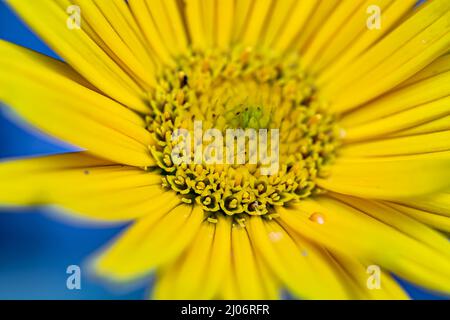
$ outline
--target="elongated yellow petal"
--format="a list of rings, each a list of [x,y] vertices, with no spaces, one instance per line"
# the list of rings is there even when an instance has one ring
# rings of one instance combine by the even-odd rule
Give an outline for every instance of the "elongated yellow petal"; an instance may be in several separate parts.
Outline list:
[[[386,224],[365,214],[361,211],[337,201],[321,197],[318,202],[313,200],[305,200],[299,205],[294,208],[280,210],[280,218],[299,233],[324,245],[334,252],[346,253],[350,252],[361,260],[370,261],[411,281],[431,289],[446,292],[450,292],[450,276],[449,272],[450,256],[448,251],[444,252],[431,247],[414,238],[409,236]],[[314,214],[323,216],[321,220],[311,218]]]
[[[253,1],[253,5],[248,17],[247,18],[248,22],[243,32],[242,38],[237,40],[245,45],[251,45],[249,46],[257,45],[260,38],[264,30],[267,17],[271,15],[271,9],[273,4],[273,0],[260,0],[256,1]]]
[[[157,31],[161,36],[168,50],[173,56],[177,56],[186,52],[187,48],[187,40],[184,28],[182,24],[181,16],[176,3],[176,0],[145,0],[148,9],[155,24]]]
[[[444,35],[439,34],[436,39],[431,39],[427,48],[421,51],[416,50],[416,55],[410,56],[403,58],[395,57],[395,63],[399,60],[406,60],[405,63],[391,68],[385,64],[381,65],[378,69],[373,72],[377,75],[370,74],[360,81],[354,86],[348,90],[344,90],[341,96],[341,99],[337,98],[332,108],[336,111],[346,111],[356,107],[388,91],[410,77],[433,61],[447,50],[450,44],[450,26],[447,30],[443,31]],[[433,26],[437,29],[430,30],[431,33],[442,30],[441,24],[446,23],[450,17],[450,11],[449,14],[441,19]],[[370,88],[367,87],[369,79],[371,83],[377,84]],[[431,36],[421,34],[417,38],[427,38]],[[358,92],[358,94],[350,97],[354,92]],[[396,70],[389,73],[387,73],[387,70]],[[414,48],[420,47],[415,45]],[[406,50],[411,51],[408,47]],[[413,40],[418,42],[418,39]]]
[[[216,25],[216,1],[201,0],[201,5],[202,15],[201,13],[203,24],[203,28],[205,35],[206,43],[208,48],[214,47],[216,43],[216,36],[218,25]]]
[[[366,157],[389,156],[403,155],[424,153],[444,151],[450,151],[450,131],[442,131],[433,133],[396,138],[378,140],[367,142],[352,144],[349,145],[340,150],[342,156],[355,157]]]
[[[150,57],[143,47],[141,43],[131,30],[127,30],[128,26],[126,22],[121,19],[121,15],[114,11],[115,6],[102,1],[80,0],[72,0],[74,4],[78,5],[82,13],[83,23],[87,23],[96,34],[101,36],[101,41],[108,47],[109,51],[115,53],[111,55],[117,64],[122,66],[124,70],[130,71],[133,75],[135,79],[139,79],[139,83],[147,90],[149,90],[156,85],[155,77],[155,67]]]
[[[331,267],[325,256],[313,246],[298,238],[294,241],[288,233],[275,222],[265,222],[259,217],[250,218],[249,224],[251,239],[256,249],[268,265],[288,289],[299,298],[341,299],[348,296],[338,278],[332,271]],[[327,290],[322,290],[326,282]]]
[[[129,26],[129,27],[143,45],[143,49],[153,58],[151,49],[146,44],[145,36],[139,26],[137,21],[133,16],[129,3],[121,0],[113,0],[112,3],[117,9],[117,13],[120,14]],[[121,32],[125,32],[123,29]],[[110,9],[113,10],[115,9]]]
[[[296,20],[290,18],[293,10],[295,6],[295,0],[286,0],[284,1],[276,1],[272,9],[272,13],[271,18],[267,21],[266,28],[265,32],[261,36],[261,40],[258,44],[264,47],[270,47],[270,45],[274,40],[281,32],[281,30],[285,29],[284,22],[291,20]]]
[[[407,86],[443,73],[450,71],[450,54],[446,54],[441,57],[437,59],[432,63],[422,70],[417,73],[412,77],[401,84],[401,87]]]
[[[371,0],[366,0],[357,8],[352,16],[345,20],[343,24],[334,35],[329,42],[325,43],[320,53],[318,53],[310,70],[310,72],[316,74],[323,70],[327,66],[341,53],[346,49],[352,51],[353,44],[360,34],[368,30],[367,23],[368,15],[366,10],[372,6],[376,6],[383,12],[385,12],[387,7],[392,3],[392,0],[379,0],[375,1]]]
[[[388,200],[390,199],[409,198],[432,193],[448,187],[450,180],[450,152],[438,152],[426,154],[391,157],[375,158],[344,158],[338,159],[332,167],[332,173],[328,179],[318,179],[318,185],[326,189],[340,193],[362,197],[384,199]]]
[[[207,282],[206,278],[212,261],[210,256],[215,236],[215,232],[216,226],[206,221],[201,225],[199,232],[183,257],[181,257],[172,265],[168,267],[169,271],[164,271],[161,278],[157,278],[154,295],[158,299],[204,299],[211,296],[203,292],[202,288]],[[224,251],[221,256],[229,257],[229,251]],[[163,279],[171,275],[170,279]],[[161,281],[163,285],[157,283]]]
[[[441,230],[445,232],[450,232],[450,217],[441,215],[411,207],[391,202],[383,202],[387,205],[427,225],[436,229]]]
[[[149,299],[164,300],[169,298],[165,298],[170,296],[170,299],[175,300],[172,289],[173,285],[173,280],[177,275],[179,270],[180,264],[175,264],[173,265],[167,266],[157,269],[155,273],[155,282],[149,295]]]
[[[235,1],[231,0],[217,0],[217,13],[216,15],[217,19],[216,23],[217,41],[216,41],[219,48],[225,49],[229,49],[232,39],[232,35],[236,12],[236,5]]]
[[[447,51],[450,39],[448,21],[449,10],[450,6],[447,1],[437,0],[420,10],[407,21],[376,45],[352,65],[341,77],[333,80],[332,85],[333,89],[325,88],[323,94],[328,97],[334,96],[332,109],[340,112],[349,110],[387,91],[412,76]],[[371,85],[367,86],[369,80]]]
[[[3,160],[0,170],[0,175],[4,176],[16,174],[20,174],[24,172],[32,173],[42,171],[69,169],[81,169],[85,167],[92,167],[111,166],[116,164],[110,161],[92,156],[85,152],[76,152],[74,153],[66,153],[39,157],[18,159],[14,161],[8,160]]]
[[[85,200],[89,196],[85,194],[78,195],[77,199],[69,198],[70,199],[59,198],[54,202],[59,206],[65,209],[69,217],[86,219],[92,221],[103,222],[101,221],[114,222],[128,221],[148,215],[154,210],[158,210],[158,208],[167,206],[167,203],[179,201],[171,191],[164,190],[157,185],[132,188],[123,187],[123,190],[110,190],[106,189],[95,190],[89,197],[90,202]]]
[[[233,272],[235,272],[237,288],[237,290],[241,297],[247,299],[269,299],[268,292],[262,280],[262,275],[258,265],[256,255],[258,254],[252,247],[249,235],[246,229],[235,224],[232,229],[232,234],[231,238],[232,244],[232,259],[231,263]]]
[[[382,222],[391,226],[414,239],[442,253],[446,253],[450,252],[450,244],[447,238],[438,232],[409,217],[398,211],[378,201],[369,200],[345,196],[337,194],[332,194],[333,197],[369,215]]]
[[[446,72],[441,74],[410,85],[399,90],[395,90],[388,94],[378,99],[343,117],[341,124],[347,127],[369,126],[368,132],[373,124],[385,128],[395,128],[395,125],[387,126],[386,121],[401,124],[408,122],[415,125],[431,120],[442,115],[447,115],[442,110],[442,105],[448,105],[450,90],[448,84],[450,80],[450,72]],[[422,122],[416,119],[421,117],[426,119]],[[428,115],[424,109],[430,110]],[[401,130],[405,126],[398,125]],[[363,131],[360,127],[355,130]]]
[[[205,49],[207,44],[207,40],[206,33],[204,29],[204,18],[202,14],[202,0],[185,0],[186,19],[189,32],[191,38],[192,46],[197,49]]]
[[[436,119],[442,118],[450,114],[448,106],[450,102],[450,96],[446,97],[447,98],[440,99],[388,116],[380,118],[370,122],[347,128],[345,138],[346,142],[359,141],[372,139],[378,137],[382,137],[407,129],[413,129],[414,127]]]
[[[238,234],[234,233],[234,241],[232,237],[231,219],[218,216],[218,223],[214,224],[204,221],[191,247],[187,249],[185,255],[169,266],[166,270],[159,272],[154,291],[154,297],[158,299],[209,299],[214,298],[237,299],[249,299],[261,297],[273,299],[278,297],[279,292],[272,276],[261,262],[253,253],[245,229],[240,229]],[[231,252],[232,242],[235,247]]]
[[[140,28],[146,40],[148,45],[151,49],[154,54],[157,58],[157,61],[167,65],[173,66],[174,64],[173,58],[171,57],[170,52],[166,44],[163,39],[163,35],[158,32],[155,22],[150,14],[147,6],[145,1],[141,0],[140,1],[133,0],[128,2],[130,8],[133,16]]]
[[[255,261],[253,256],[248,256],[242,257],[239,250],[237,254],[241,263],[250,260],[251,264],[243,264],[237,265],[231,264],[231,226],[229,218],[220,217],[218,223],[214,224],[207,222],[203,223],[191,247],[186,250],[186,254],[163,271],[158,274],[153,296],[158,299],[195,299],[228,298],[236,299],[252,297],[254,295],[268,297],[263,293],[265,292],[261,286],[267,283],[266,281],[252,284],[259,286],[257,292],[247,292],[237,287],[245,284],[237,283],[237,270],[242,271],[242,268],[252,266],[254,272],[252,277],[258,277]],[[229,287],[230,283],[226,280],[230,277],[233,278],[234,289],[222,294],[223,288],[220,286]],[[246,250],[250,249],[243,241]],[[243,261],[244,258],[248,260]],[[245,269],[249,271],[252,269]]]
[[[342,269],[342,271],[347,277],[347,284],[352,287],[352,291],[358,294],[357,298],[367,300],[365,299],[384,300],[403,300],[409,298],[407,294],[390,274],[382,270],[379,266],[366,262],[364,263],[348,255],[333,253],[333,256]],[[376,275],[372,273],[379,271],[372,271],[373,266],[374,267],[381,272]],[[373,282],[371,280],[370,276],[374,277]],[[379,281],[376,277],[379,277]]]
[[[89,37],[83,29],[74,29],[68,27],[69,14],[59,6],[56,2],[49,0],[45,0],[38,3],[34,1],[8,0],[8,2],[19,15],[66,61],[95,86],[108,95],[121,102],[131,108],[144,112],[148,112],[149,108],[144,104],[143,100],[145,96],[142,90],[131,77],[110,58],[98,45],[94,40]]]
[[[450,217],[450,192],[446,191],[436,193],[421,197],[399,201],[399,202],[404,204],[410,207],[418,208],[419,209],[438,214],[443,215]]]
[[[317,5],[314,11],[305,25],[296,42],[297,42],[296,46],[300,52],[304,52],[312,42],[316,33],[320,31],[324,21],[329,17],[339,4],[339,1],[318,1]]]
[[[18,77],[29,78],[21,80],[25,83],[30,83],[46,81],[52,86],[63,87],[67,92],[66,93],[76,97],[81,102],[77,106],[79,110],[83,110],[87,113],[91,108],[94,112],[88,115],[107,124],[116,125],[117,129],[138,139],[147,144],[151,139],[150,135],[144,130],[145,122],[142,117],[119,104],[114,101],[96,93],[93,87],[81,77],[71,68],[66,64],[59,61],[4,41],[0,41],[0,51],[1,53],[0,64],[10,71],[14,71],[14,76]],[[25,63],[28,68],[22,68]],[[82,103],[89,104],[89,108]]]
[[[235,300],[239,299],[240,295],[237,289],[237,284],[236,275],[233,273],[228,273],[224,279],[224,281],[222,293],[223,299],[228,300]]]
[[[159,175],[150,174],[137,168],[131,167],[124,167],[116,165],[100,166],[85,166],[78,168],[61,169],[55,168],[44,170],[30,170],[25,169],[21,172],[10,173],[5,171],[11,167],[10,162],[1,163],[1,171],[4,182],[1,187],[5,194],[2,195],[2,203],[9,204],[27,204],[40,203],[44,204],[72,202],[83,204],[95,203],[102,198],[86,199],[91,192],[104,194],[107,197],[108,192],[161,184],[161,179]],[[30,162],[34,160],[17,160],[11,163],[13,167],[16,162]],[[124,201],[121,199],[114,199],[117,201]],[[147,191],[147,195],[153,195]],[[39,161],[39,157],[35,160]]]
[[[295,1],[294,5],[291,9],[288,14],[290,14],[289,19],[284,21],[285,25],[279,29],[275,38],[266,40],[269,46],[274,48],[282,52],[288,48],[292,45],[295,38],[304,31],[303,27],[311,16],[315,8],[318,4],[318,1],[314,0],[306,0],[304,1]],[[280,3],[285,4],[281,0],[276,3]],[[272,42],[268,41],[271,40]]]
[[[75,4],[81,9],[85,29],[88,35],[119,65],[125,70],[130,72],[135,80],[147,90],[156,85],[154,76],[155,74],[155,67],[150,55],[142,43],[140,35],[136,35],[136,29],[133,30],[119,10],[129,10],[122,7],[118,8],[115,4],[107,3],[103,1],[69,0],[57,0],[64,11],[69,5]]]
[[[225,277],[229,270],[231,258],[231,219],[225,218],[219,215],[218,222],[215,226],[215,230],[213,242],[211,249],[208,270],[204,276],[206,276],[206,281],[201,280],[197,287],[201,288],[202,295],[200,296],[206,299],[210,299],[218,296],[218,293]]]
[[[253,4],[254,4],[254,0],[242,0],[240,1],[236,1],[236,8],[235,13],[233,30],[232,39],[233,42],[239,42],[243,34],[248,23],[248,17],[250,16]]]
[[[432,121],[430,121],[425,123],[405,130],[399,131],[390,135],[392,137],[408,136],[418,134],[434,133],[436,132],[450,130],[450,115],[437,119]]]
[[[261,284],[262,290],[264,290],[264,296],[266,300],[281,299],[281,290],[279,281],[262,259],[259,255],[254,256],[254,257],[257,268],[260,274]],[[227,272],[224,276],[222,280],[222,284],[220,292],[218,297],[221,299],[232,300],[243,299],[247,300],[248,298],[245,292],[241,291],[237,275],[231,264],[226,266],[233,272]]]
[[[342,89],[343,86],[351,83],[370,71],[395,52],[401,50],[404,45],[414,37],[442,16],[450,7],[448,3],[444,0],[432,1],[428,5],[423,6],[389,34],[356,60],[347,68],[345,73],[342,73],[329,82],[327,88],[331,91],[336,92]]]
[[[174,208],[175,203],[169,203],[168,205],[151,212],[148,216],[143,218],[137,222],[122,235],[119,238],[106,252],[101,254],[96,260],[94,265],[95,271],[103,275],[106,275],[117,281],[125,281],[137,278],[146,275],[155,268],[168,263],[176,259],[191,242],[199,229],[204,217],[202,209],[186,205],[182,204]]]
[[[282,289],[284,288],[281,284],[279,280],[266,263],[265,263],[260,255],[256,255],[256,264],[261,276],[261,280],[263,284],[267,299],[272,300],[278,300],[282,299]]]
[[[352,42],[350,47],[346,50],[321,73],[317,80],[317,84],[321,86],[326,84],[334,79],[339,72],[345,72],[345,67],[355,61],[355,59],[365,52],[372,45],[392,30],[393,27],[398,23],[400,19],[404,17],[417,2],[416,0],[404,0],[402,1],[395,1],[386,9],[382,10],[382,28],[374,32],[374,30],[366,30],[361,34],[357,40]]]
[[[317,33],[304,53],[302,61],[306,66],[310,66],[320,52],[325,48],[326,44],[332,42],[332,38],[336,36],[336,31],[338,30],[349,21],[351,21],[354,14],[358,10],[364,13],[366,9],[361,7],[364,1],[362,0],[341,0],[337,7],[325,21],[322,27]],[[339,50],[336,43],[334,49]]]
[[[154,164],[147,148],[153,141],[151,135],[145,130],[143,120],[133,113],[114,101],[80,84],[77,77],[72,77],[72,70],[65,65],[52,59],[4,42],[0,42],[0,50],[7,55],[0,59],[1,70],[0,75],[0,100],[11,107],[21,115],[44,131],[79,146],[87,149],[92,153],[104,158],[127,164],[141,166],[148,166]],[[10,60],[11,55],[23,57],[21,61]],[[28,62],[25,67],[24,61]]]
[[[149,213],[151,208],[155,208],[159,202],[163,205],[174,196],[173,192],[166,194],[161,187],[161,177],[157,174],[147,172],[138,168],[121,166],[98,159],[83,152],[60,155],[18,160],[0,163],[0,204],[5,205],[56,205],[65,209],[74,218],[80,217],[100,221],[126,221]]]

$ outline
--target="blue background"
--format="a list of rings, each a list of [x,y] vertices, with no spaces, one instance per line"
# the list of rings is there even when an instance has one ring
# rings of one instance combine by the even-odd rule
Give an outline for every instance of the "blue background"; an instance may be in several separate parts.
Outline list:
[[[146,297],[148,290],[147,285],[141,285],[125,291],[113,287],[85,274],[83,267],[87,257],[110,240],[122,230],[125,226],[105,227],[70,224],[59,219],[54,215],[49,214],[48,210],[35,208],[16,211],[0,210],[0,299],[141,299]],[[5,114],[5,108],[0,106],[0,159],[30,155],[40,155],[75,150],[74,148],[37,133],[21,121]],[[0,39],[4,39],[54,57],[59,58],[16,17],[4,3],[0,0]],[[82,290],[67,290],[66,285],[66,267],[73,264],[82,266]],[[401,282],[411,296],[417,299],[436,299],[441,298],[402,281]]]

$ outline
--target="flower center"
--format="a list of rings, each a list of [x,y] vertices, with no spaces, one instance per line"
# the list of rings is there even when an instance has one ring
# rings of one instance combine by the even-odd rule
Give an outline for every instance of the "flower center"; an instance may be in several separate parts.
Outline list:
[[[275,213],[275,207],[322,192],[315,184],[316,178],[327,175],[327,165],[332,162],[339,143],[339,131],[334,116],[326,112],[326,108],[317,98],[312,81],[299,66],[299,56],[281,57],[248,49],[237,48],[227,53],[215,52],[203,53],[194,51],[178,59],[177,68],[164,70],[159,78],[159,87],[149,96],[153,112],[147,119],[147,127],[158,144],[150,148],[163,178],[163,185],[182,195],[183,201],[200,205],[209,213],[209,220],[215,222],[217,214],[233,215],[237,222],[243,222],[246,215],[266,215],[271,218]],[[182,161],[173,157],[178,154]],[[183,130],[184,135],[176,134]]]

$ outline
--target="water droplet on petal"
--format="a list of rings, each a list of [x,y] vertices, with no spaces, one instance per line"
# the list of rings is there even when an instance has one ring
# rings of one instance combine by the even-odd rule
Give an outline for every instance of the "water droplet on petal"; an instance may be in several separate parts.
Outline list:
[[[269,233],[269,237],[272,242],[278,242],[283,236],[284,235],[280,232],[275,232],[273,231]]]
[[[325,223],[325,218],[323,214],[318,212],[314,212],[308,219],[319,224],[321,224],[321,225]]]

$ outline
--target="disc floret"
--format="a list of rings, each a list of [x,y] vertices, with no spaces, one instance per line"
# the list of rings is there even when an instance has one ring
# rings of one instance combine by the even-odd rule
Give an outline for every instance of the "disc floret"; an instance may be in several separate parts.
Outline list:
[[[158,89],[150,95],[149,99],[153,112],[147,119],[147,127],[157,143],[150,148],[163,178],[163,185],[178,193],[185,202],[200,205],[209,213],[209,220],[215,222],[217,214],[230,215],[242,223],[247,215],[264,215],[271,218],[275,213],[274,208],[295,200],[299,200],[321,191],[315,183],[316,177],[327,174],[327,166],[333,161],[339,142],[339,131],[334,116],[328,113],[317,97],[312,80],[303,72],[296,56],[279,57],[249,49],[236,49],[228,53],[216,52],[204,53],[194,51],[178,60],[177,69],[166,69],[160,77]],[[227,129],[279,129],[279,166],[277,172],[268,176],[264,175],[258,170],[261,165],[248,163],[240,164],[192,162],[176,164],[171,157],[175,144],[172,133],[180,128],[194,131],[195,121],[201,121],[204,129],[214,128],[225,134]],[[192,147],[187,157],[192,160],[197,156]],[[246,160],[252,151],[247,150]],[[224,153],[228,151],[224,142]]]

